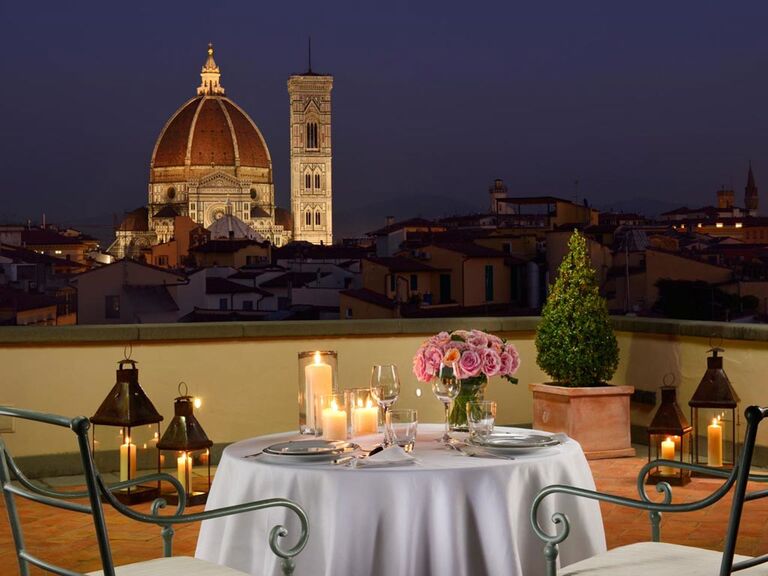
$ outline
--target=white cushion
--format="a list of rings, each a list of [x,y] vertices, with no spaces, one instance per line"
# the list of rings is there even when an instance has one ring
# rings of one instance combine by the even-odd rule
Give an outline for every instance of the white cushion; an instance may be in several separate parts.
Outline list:
[[[244,576],[244,573],[225,566],[217,565],[200,559],[179,556],[179,557],[162,558],[153,560],[115,567],[117,576]],[[87,576],[103,576],[103,571],[90,572]]]
[[[616,548],[563,568],[557,572],[558,576],[650,576],[713,576],[718,573],[723,552],[665,543],[645,542]],[[768,564],[762,564],[747,570],[740,571],[735,574],[755,576],[759,574],[765,576],[768,572]],[[749,557],[735,555],[734,561],[744,560]]]

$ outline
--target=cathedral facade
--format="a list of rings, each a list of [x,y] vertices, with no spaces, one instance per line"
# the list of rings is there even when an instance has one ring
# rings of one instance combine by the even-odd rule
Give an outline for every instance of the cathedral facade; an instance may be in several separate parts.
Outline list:
[[[184,215],[207,229],[226,215],[234,216],[256,232],[260,238],[280,247],[293,239],[318,243],[332,243],[332,219],[330,120],[330,92],[333,77],[311,73],[291,76],[289,81],[291,145],[291,207],[293,214],[276,206],[271,155],[263,135],[248,114],[227,96],[221,82],[221,72],[214,59],[213,47],[209,45],[196,96],[184,103],[167,121],[156,142],[151,156],[147,206],[129,213],[116,230],[116,239],[109,250],[116,258],[130,257],[137,258],[151,246],[169,241],[174,237],[174,221]],[[303,210],[298,218],[295,210]]]

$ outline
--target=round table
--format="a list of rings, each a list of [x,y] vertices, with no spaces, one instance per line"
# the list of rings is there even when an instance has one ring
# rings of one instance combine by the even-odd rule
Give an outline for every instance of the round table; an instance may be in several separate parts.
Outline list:
[[[592,474],[580,446],[573,440],[509,460],[465,456],[436,442],[442,431],[442,425],[421,424],[413,454],[419,461],[407,466],[355,469],[328,463],[299,465],[266,463],[249,456],[276,442],[303,437],[293,433],[266,436],[234,443],[224,450],[206,506],[214,508],[260,499],[282,497],[296,501],[307,511],[311,531],[307,546],[296,559],[296,574],[312,576],[426,576],[433,575],[472,576],[533,576],[544,574],[543,543],[535,536],[528,517],[534,495],[547,484],[566,484],[594,490]],[[278,561],[266,543],[270,528],[281,523],[296,535],[297,522],[289,511],[274,509],[203,521],[195,556],[254,574],[280,574]],[[571,535],[561,546],[560,559],[563,566],[606,550],[602,520],[598,502],[553,494],[541,506],[542,519],[557,511],[566,513],[571,521]]]

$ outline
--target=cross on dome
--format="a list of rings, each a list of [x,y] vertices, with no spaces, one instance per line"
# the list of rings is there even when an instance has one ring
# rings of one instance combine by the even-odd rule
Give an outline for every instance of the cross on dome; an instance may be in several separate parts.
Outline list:
[[[213,57],[214,51],[212,43],[209,43],[207,52],[208,56],[201,70],[201,84],[197,89],[197,95],[225,95],[225,90],[220,84],[220,79],[221,75],[220,70]]]

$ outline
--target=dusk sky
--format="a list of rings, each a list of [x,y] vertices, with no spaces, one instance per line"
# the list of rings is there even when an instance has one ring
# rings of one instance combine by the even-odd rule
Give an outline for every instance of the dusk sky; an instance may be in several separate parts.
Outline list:
[[[312,35],[314,70],[334,74],[333,107],[335,237],[360,234],[384,222],[384,217],[433,216],[487,209],[487,189],[494,177],[504,178],[512,195],[552,195],[574,199],[574,180],[579,179],[577,195],[600,207],[646,208],[647,213],[680,205],[711,205],[720,186],[733,187],[742,205],[748,160],[752,161],[761,195],[761,213],[768,215],[768,5],[764,2],[475,2],[193,2],[5,2],[0,3],[3,38],[0,150],[2,154],[0,222],[38,220],[44,211],[50,221],[111,227],[111,215],[146,204],[150,155],[159,132],[170,115],[195,92],[208,41],[213,41],[227,95],[246,110],[263,132],[272,156],[278,205],[289,206],[288,98],[285,84],[289,74],[306,70],[307,35]]]

